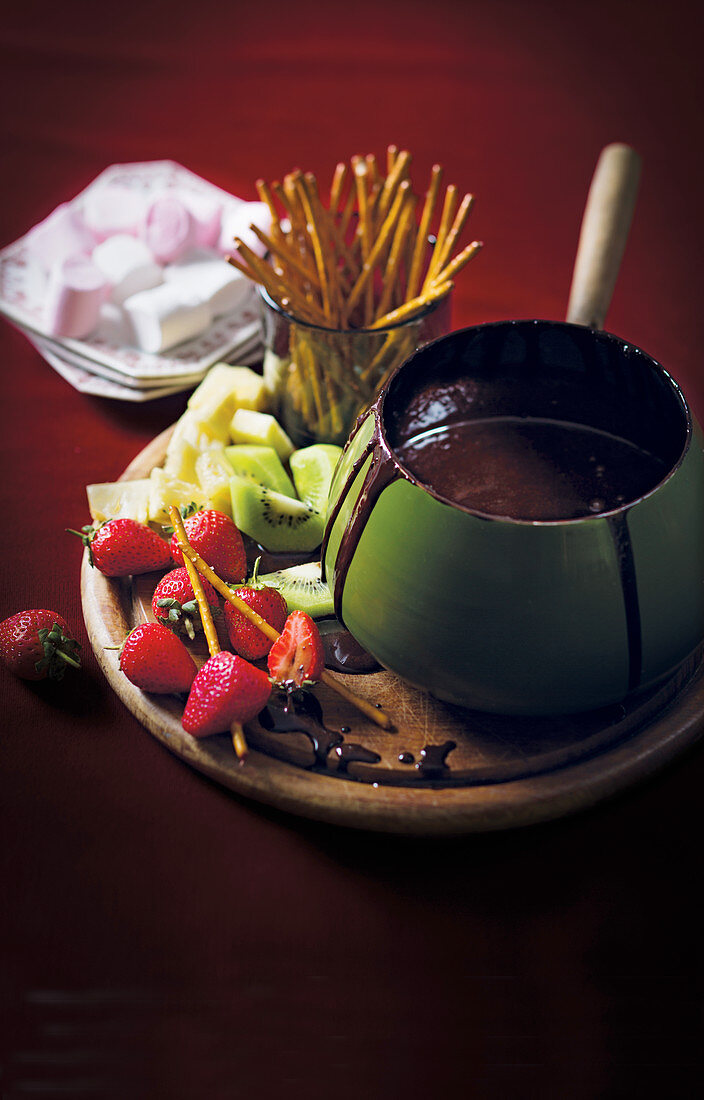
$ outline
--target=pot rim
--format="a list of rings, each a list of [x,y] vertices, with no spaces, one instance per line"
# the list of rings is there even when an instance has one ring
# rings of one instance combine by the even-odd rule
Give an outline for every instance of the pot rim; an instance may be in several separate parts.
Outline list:
[[[441,336],[418,349],[396,368],[371,408],[382,445],[404,479],[415,485],[441,503],[483,520],[532,527],[562,527],[568,525],[582,524],[625,515],[633,508],[656,493],[673,478],[682,465],[691,445],[693,437],[693,416],[682,389],[667,369],[659,362],[638,346],[611,332],[600,329],[591,329],[570,322],[539,319],[510,319],[486,322],[463,327]],[[662,376],[671,389],[685,419],[685,440],[677,460],[671,464],[666,474],[647,492],[612,509],[584,516],[545,520],[525,519],[488,513],[456,502],[421,481],[406,468],[388,441],[384,417],[386,399],[400,373],[405,370],[421,355],[426,355],[435,345],[463,335],[503,326],[532,326],[538,325],[589,334],[621,345],[621,351],[635,352],[649,369]]]

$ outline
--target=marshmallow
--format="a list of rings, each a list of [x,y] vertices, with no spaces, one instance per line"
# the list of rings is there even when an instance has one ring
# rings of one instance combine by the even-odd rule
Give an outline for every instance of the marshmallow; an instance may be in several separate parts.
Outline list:
[[[95,236],[85,225],[79,213],[68,202],[59,206],[45,219],[30,230],[26,237],[26,244],[38,261],[46,270],[50,270],[54,265],[81,253],[89,254],[95,243]]]
[[[93,231],[98,243],[118,233],[129,234],[137,237],[142,229],[146,212],[146,201],[142,195],[118,183],[107,183],[87,192],[84,199],[84,217],[86,225]]]
[[[180,257],[186,250],[194,245],[196,232],[194,219],[183,203],[176,198],[166,195],[154,200],[147,211],[144,234],[147,245],[151,250],[157,262],[164,264],[172,262]]]
[[[252,223],[268,235],[271,229],[272,217],[268,206],[262,202],[249,202],[229,207],[223,215],[219,246],[222,253],[231,253],[233,249],[233,242],[235,237],[239,237],[253,252],[260,256],[264,256],[267,248],[249,228]]]
[[[45,323],[47,332],[52,336],[76,338],[82,338],[90,334],[98,325],[100,310],[108,289],[105,279],[100,271],[88,257],[76,256],[65,260],[55,266],[50,274],[45,307]]]
[[[127,298],[141,291],[153,288],[163,282],[162,268],[154,262],[152,254],[144,242],[128,234],[116,234],[95,247],[92,254],[93,261],[101,271],[112,288],[111,297],[113,302],[120,304]]]
[[[164,271],[165,280],[177,286],[179,292],[184,298],[208,304],[213,316],[217,317],[230,312],[236,308],[246,295],[251,285],[248,279],[240,272],[225,261],[204,250],[192,250],[180,261],[168,266]]]
[[[135,343],[144,351],[156,353],[170,348],[205,331],[212,321],[212,315],[207,303],[185,299],[175,283],[164,283],[159,286],[133,295],[123,303],[123,308],[131,324]]]
[[[183,201],[192,217],[194,224],[194,243],[197,247],[208,248],[216,248],[220,237],[222,210],[222,203],[209,196],[205,195],[192,193],[183,196]]]

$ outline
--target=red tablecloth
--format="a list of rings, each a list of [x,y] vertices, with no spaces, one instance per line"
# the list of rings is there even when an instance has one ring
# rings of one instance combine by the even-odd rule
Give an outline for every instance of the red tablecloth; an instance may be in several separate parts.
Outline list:
[[[2,551],[0,619],[20,608],[45,605],[64,612],[84,644],[84,672],[57,689],[0,675],[2,859],[0,1081],[4,1096],[233,1097],[604,1097],[692,1095],[701,1057],[701,922],[693,893],[700,877],[702,749],[695,747],[653,780],[573,819],[512,833],[439,842],[383,838],[309,823],[243,802],[196,774],[151,738],[109,689],[86,642],[79,597],[80,544],[63,531],[87,521],[84,485],[115,478],[145,443],[180,415],[187,395],[136,406],[80,395],[51,370],[16,329],[0,324]],[[170,157],[243,198],[255,198],[255,178],[274,179],[297,165],[328,178],[337,160],[398,144],[411,150],[418,180],[439,160],[453,182],[477,195],[471,233],[487,242],[483,255],[458,279],[454,325],[508,316],[563,318],[584,199],[598,152],[610,140],[627,140],[643,154],[644,168],[636,216],[606,327],[657,356],[681,382],[700,418],[704,415],[701,205],[701,27],[694,5],[609,2],[407,0],[402,4],[239,3],[49,4],[25,0],[2,18],[0,52],[3,154],[0,244],[9,243],[112,163]]]

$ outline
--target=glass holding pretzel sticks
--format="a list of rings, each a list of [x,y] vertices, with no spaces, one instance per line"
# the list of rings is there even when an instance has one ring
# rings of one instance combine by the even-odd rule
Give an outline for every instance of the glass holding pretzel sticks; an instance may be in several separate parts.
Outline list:
[[[414,191],[410,176],[411,153],[388,146],[385,170],[372,153],[336,165],[329,193],[324,195],[314,174],[295,170],[278,182],[257,181],[258,194],[271,213],[271,233],[250,227],[267,252],[264,259],[241,239],[235,237],[230,262],[261,287],[266,354],[265,373],[280,417],[296,442],[331,441],[344,442],[358,414],[368,406],[395,368],[419,347],[449,330],[449,300],[456,276],[483,247],[477,240],[461,248],[461,237],[474,200],[451,183],[441,194],[442,166],[434,164],[423,202]]]
[[[260,287],[265,345],[264,376],[272,401],[273,411],[297,447],[319,442],[343,444],[359,415],[367,409],[395,369],[416,350],[450,330],[450,297],[446,296],[404,322],[382,329],[328,329],[302,321],[287,313]]]

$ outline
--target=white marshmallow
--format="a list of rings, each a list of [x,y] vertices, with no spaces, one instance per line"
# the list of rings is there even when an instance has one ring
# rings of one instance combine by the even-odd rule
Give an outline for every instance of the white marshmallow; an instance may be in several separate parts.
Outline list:
[[[234,237],[238,237],[254,252],[260,256],[265,256],[266,247],[253,232],[249,227],[252,223],[269,236],[272,220],[271,213],[267,205],[262,202],[248,202],[227,208],[223,214],[220,238],[220,251],[224,254],[232,253]]]
[[[88,192],[84,199],[84,217],[86,225],[93,231],[98,243],[117,233],[124,233],[137,236],[141,233],[146,213],[146,200],[141,194],[117,183],[106,183]]]
[[[190,252],[179,261],[164,268],[164,277],[166,281],[175,284],[183,297],[208,304],[214,317],[229,313],[237,307],[246,295],[251,285],[250,281],[239,271],[227,262],[204,250],[197,249]]]
[[[95,247],[92,254],[93,261],[102,272],[112,288],[111,297],[115,303],[120,304],[127,298],[141,291],[153,288],[163,282],[162,268],[155,261],[145,242],[126,234],[116,234]]]
[[[82,253],[89,254],[95,243],[95,236],[86,226],[80,214],[69,203],[63,203],[58,207],[45,219],[30,230],[26,237],[26,244],[39,263],[48,271],[56,264]]]
[[[47,332],[53,336],[72,338],[82,338],[90,334],[98,324],[101,306],[108,291],[107,283],[99,269],[86,256],[75,256],[55,265],[50,274],[45,305],[45,323]]]
[[[149,207],[146,216],[144,234],[144,238],[154,257],[160,264],[166,264],[174,261],[195,244],[196,226],[192,215],[180,200],[173,196],[165,195],[154,200]]]
[[[156,353],[166,350],[205,331],[213,321],[211,311],[206,303],[187,299],[174,283],[164,283],[159,286],[133,295],[123,303],[123,308],[131,324],[135,343],[144,351]]]

